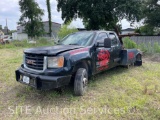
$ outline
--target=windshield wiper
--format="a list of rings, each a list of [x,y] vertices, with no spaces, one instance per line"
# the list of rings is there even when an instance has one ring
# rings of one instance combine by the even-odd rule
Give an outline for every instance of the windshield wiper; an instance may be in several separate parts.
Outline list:
[[[71,45],[80,45],[75,43],[74,43],[72,44],[68,44]]]
[[[55,45],[64,45],[62,43],[58,43]]]

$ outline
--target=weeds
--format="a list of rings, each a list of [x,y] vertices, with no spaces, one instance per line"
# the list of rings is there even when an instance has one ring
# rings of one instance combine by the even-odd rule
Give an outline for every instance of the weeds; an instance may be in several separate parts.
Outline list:
[[[123,40],[125,48],[130,49],[137,48],[137,44],[128,37],[125,37],[127,38],[123,38],[125,39]]]
[[[130,49],[134,48],[139,49],[145,53],[152,53],[150,54],[156,53],[160,53],[160,46],[157,42],[153,44],[150,43],[146,44],[145,43],[137,44],[129,38],[127,36],[125,39],[124,37],[123,43],[124,41],[124,46],[126,49]]]
[[[26,40],[21,41],[15,40],[9,43],[10,44],[1,45],[0,43],[0,49],[4,49],[4,48],[8,49],[12,49],[25,48],[37,47],[42,46],[49,46],[54,45],[54,42],[52,41],[50,41],[44,38],[39,38],[41,39],[36,40],[36,43],[28,43],[28,41]]]

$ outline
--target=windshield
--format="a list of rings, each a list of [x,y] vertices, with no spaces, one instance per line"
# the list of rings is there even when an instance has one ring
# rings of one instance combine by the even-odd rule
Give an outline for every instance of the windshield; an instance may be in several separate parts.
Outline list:
[[[62,39],[62,41],[58,44],[67,45],[77,45],[84,46],[88,46],[92,43],[93,35],[94,37],[94,32],[89,32],[85,31],[87,32],[79,32],[71,34]]]

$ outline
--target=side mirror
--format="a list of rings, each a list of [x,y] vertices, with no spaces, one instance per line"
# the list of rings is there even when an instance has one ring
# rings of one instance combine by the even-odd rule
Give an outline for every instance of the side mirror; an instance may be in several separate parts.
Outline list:
[[[109,38],[105,38],[104,41],[104,47],[107,48],[111,48],[111,39]]]
[[[59,39],[55,41],[54,40],[54,44],[57,44],[61,41]]]

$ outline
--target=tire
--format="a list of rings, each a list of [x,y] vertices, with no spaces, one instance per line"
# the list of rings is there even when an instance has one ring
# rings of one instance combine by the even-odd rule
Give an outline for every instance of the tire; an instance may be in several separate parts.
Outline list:
[[[86,69],[84,68],[79,68],[76,73],[74,83],[74,94],[77,96],[82,96],[86,93],[88,81],[88,74]]]

